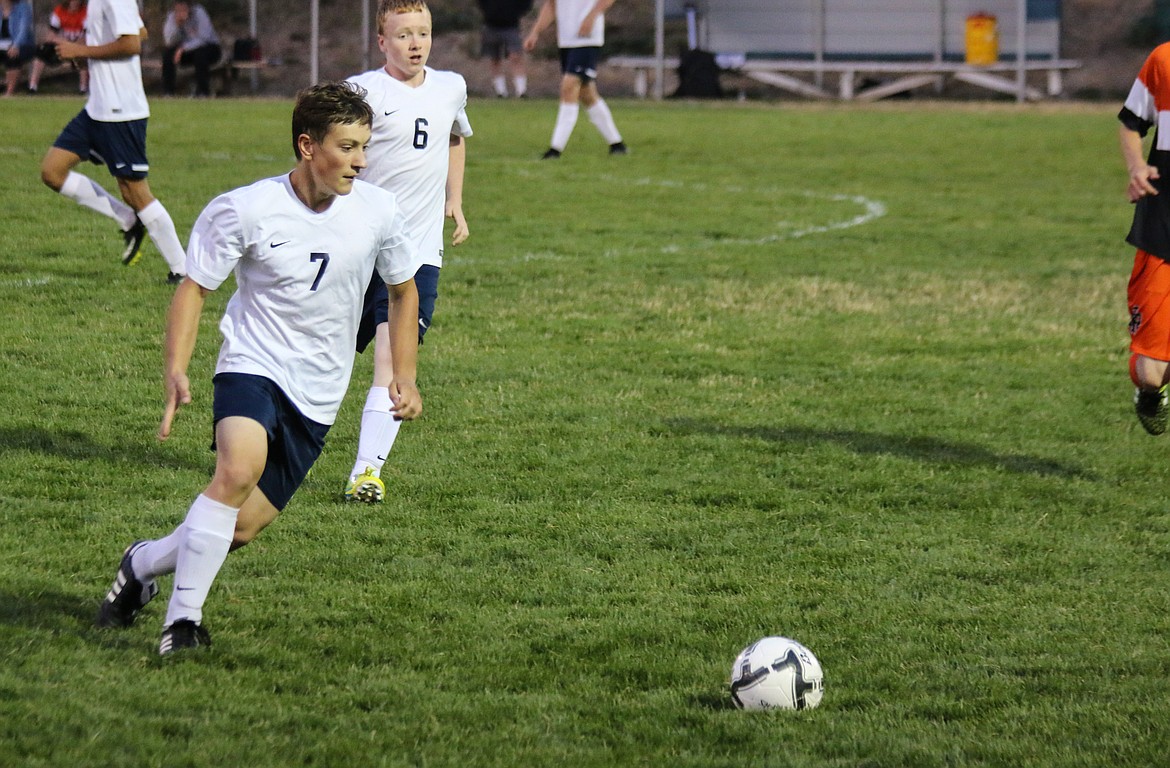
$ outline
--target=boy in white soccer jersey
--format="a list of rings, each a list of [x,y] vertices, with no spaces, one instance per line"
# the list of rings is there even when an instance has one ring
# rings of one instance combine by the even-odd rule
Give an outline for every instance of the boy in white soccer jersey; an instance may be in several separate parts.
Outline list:
[[[206,207],[193,228],[187,255],[188,277],[178,286],[168,314],[164,379],[167,400],[158,437],[166,439],[179,406],[192,401],[187,370],[206,296],[234,273],[237,286],[219,326],[224,338],[216,368],[213,402],[216,466],[211,482],[190,507],[182,524],[162,539],[136,542],[125,550],[115,580],[97,614],[98,627],[128,627],[157,591],[156,577],[173,572],[175,577],[159,650],[162,655],[211,643],[202,623],[204,601],[230,549],[248,543],[284,509],[319,454],[347,388],[354,360],[353,344],[360,318],[362,297],[374,269],[389,286],[389,341],[395,362],[387,390],[395,418],[412,419],[421,412],[422,402],[415,384],[417,295],[412,276],[420,264],[393,194],[356,179],[364,165],[373,115],[361,89],[349,83],[326,83],[298,93],[292,121],[296,167],[287,175],[266,179],[219,196]]]
[[[431,14],[424,0],[381,0],[378,11],[378,42],[386,58],[384,67],[349,78],[365,90],[375,115],[367,165],[360,178],[395,193],[405,213],[409,231],[423,260],[415,279],[419,294],[418,341],[419,345],[432,322],[442,261],[445,217],[454,218],[452,245],[463,243],[469,233],[462,206],[466,146],[464,139],[473,134],[465,112],[468,91],[463,77],[453,72],[437,71],[427,66],[432,40]],[[371,285],[356,349],[363,352],[372,338],[376,343],[373,381],[364,406],[357,455],[342,498],[371,503],[381,502],[386,488],[379,475],[398,434],[401,421],[395,418],[385,390],[393,365],[386,333],[386,297],[384,285],[376,279]]]
[[[178,284],[185,273],[185,255],[170,214],[153,195],[147,180],[149,166],[145,150],[149,109],[142,82],[140,61],[142,22],[136,0],[90,0],[87,11],[85,43],[59,39],[56,48],[60,59],[88,59],[90,76],[87,105],[64,129],[41,161],[41,180],[54,191],[117,222],[123,234],[122,264],[129,266],[138,261],[143,240],[148,233],[169,266],[168,282]],[[106,164],[118,185],[122,200],[118,200],[93,180],[73,170],[84,159]]]
[[[532,29],[524,42],[525,51],[533,51],[542,32],[555,22],[560,53],[562,75],[559,106],[549,148],[541,159],[555,159],[560,157],[568,142],[578,118],[581,105],[585,106],[589,118],[608,144],[610,155],[626,155],[628,151],[607,104],[599,95],[596,80],[601,50],[604,40],[604,15],[616,0],[545,0]]]

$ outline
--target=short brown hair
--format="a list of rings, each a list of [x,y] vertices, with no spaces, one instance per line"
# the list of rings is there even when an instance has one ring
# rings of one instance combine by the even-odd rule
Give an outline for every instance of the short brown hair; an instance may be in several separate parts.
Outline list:
[[[307,135],[316,142],[322,142],[332,126],[340,124],[345,125],[359,124],[373,127],[373,113],[365,98],[367,92],[361,87],[346,81],[322,83],[302,89],[297,95],[292,117],[292,137],[295,156],[299,160],[301,156],[298,140],[301,135]]]

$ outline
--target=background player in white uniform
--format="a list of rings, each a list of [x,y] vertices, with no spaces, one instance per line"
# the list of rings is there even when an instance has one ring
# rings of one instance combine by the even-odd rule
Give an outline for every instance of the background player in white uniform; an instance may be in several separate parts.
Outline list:
[[[368,91],[367,99],[374,110],[374,124],[368,155],[369,164],[360,178],[395,193],[407,216],[407,227],[418,248],[423,263],[415,277],[420,303],[418,337],[419,345],[432,320],[443,256],[445,217],[454,218],[452,245],[463,243],[469,233],[462,209],[462,201],[466,146],[464,139],[473,133],[465,113],[468,92],[463,77],[453,72],[437,71],[426,66],[431,48],[431,13],[423,0],[382,0],[378,12],[379,45],[385,56],[384,67],[349,78]],[[358,452],[343,496],[348,500],[380,502],[385,490],[379,474],[394,443],[401,423],[392,414],[385,386],[393,366],[385,330],[384,290],[376,280],[367,299],[366,315],[358,341],[359,352],[375,337],[375,366],[372,386],[364,404]]]
[[[147,180],[149,166],[146,155],[146,138],[149,109],[142,82],[140,61],[142,22],[136,0],[89,0],[87,13],[85,43],[59,40],[56,48],[61,59],[89,59],[90,78],[87,105],[64,129],[42,160],[41,175],[44,184],[74,201],[116,221],[124,234],[123,264],[136,264],[144,237],[148,233],[169,265],[168,281],[177,284],[185,273],[185,255],[170,214],[153,195]],[[106,164],[118,185],[122,200],[115,198],[96,182],[73,170],[84,159]]]
[[[545,0],[540,9],[536,22],[524,42],[525,51],[533,51],[542,32],[555,22],[561,61],[562,77],[558,112],[549,147],[542,159],[558,159],[568,142],[577,121],[581,104],[585,106],[590,120],[608,143],[610,155],[624,155],[628,152],[607,105],[598,92],[596,84],[597,70],[604,38],[604,14],[616,0]]]
[[[353,343],[360,317],[362,296],[374,268],[390,286],[389,341],[395,354],[388,394],[395,418],[410,419],[421,413],[422,401],[415,384],[417,295],[412,278],[419,262],[393,194],[355,179],[364,166],[372,116],[362,90],[346,82],[309,87],[298,95],[292,122],[297,163],[293,172],[220,195],[207,206],[194,226],[188,251],[188,275],[176,291],[167,319],[165,382],[167,398],[159,436],[166,439],[179,406],[192,401],[187,372],[206,296],[234,273],[237,286],[219,326],[223,336],[214,382],[216,468],[211,482],[190,507],[183,523],[162,540],[134,543],[124,552],[113,587],[101,605],[96,624],[105,627],[129,627],[142,607],[157,593],[156,577],[174,571],[175,578],[160,645],[160,654],[211,643],[202,622],[203,604],[231,546],[244,546],[284,508],[316,459],[346,391],[354,362]]]

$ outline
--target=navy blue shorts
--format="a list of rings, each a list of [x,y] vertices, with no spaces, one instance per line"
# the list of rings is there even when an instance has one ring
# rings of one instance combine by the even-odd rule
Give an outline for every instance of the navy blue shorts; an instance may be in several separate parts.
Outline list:
[[[96,164],[105,164],[111,175],[117,178],[132,180],[146,179],[150,167],[146,155],[147,118],[122,122],[106,122],[94,120],[83,109],[63,130],[55,141],[53,146],[73,153]]]
[[[237,373],[221,373],[214,376],[213,425],[230,416],[243,416],[258,422],[266,429],[268,440],[268,453],[265,467],[257,485],[276,509],[283,510],[321,453],[329,426],[305,418],[275,383],[262,376]]]
[[[583,47],[579,48],[560,48],[561,70],[563,74],[569,74],[577,76],[584,85],[596,80],[601,51],[601,47]]]
[[[356,352],[363,353],[373,339],[377,325],[388,321],[389,298],[386,284],[376,272],[366,291],[356,344]],[[424,343],[424,336],[431,324],[437,298],[440,267],[424,264],[419,268],[414,277],[419,297],[419,323],[418,342],[420,346]]]

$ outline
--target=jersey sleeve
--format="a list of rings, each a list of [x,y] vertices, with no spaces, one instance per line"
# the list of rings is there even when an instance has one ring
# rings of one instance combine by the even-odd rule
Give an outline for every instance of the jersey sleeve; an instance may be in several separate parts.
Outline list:
[[[1118,118],[1126,127],[1144,136],[1157,121],[1159,112],[1170,109],[1170,46],[1162,45],[1155,49],[1146,60],[1131,88]]]
[[[188,245],[186,263],[187,275],[199,285],[210,290],[215,290],[226,280],[244,254],[245,240],[241,219],[229,195],[221,195],[213,200],[200,215],[193,226]]]
[[[412,239],[406,236],[406,224],[404,214],[395,201],[393,215],[384,217],[382,236],[376,263],[377,272],[388,285],[398,285],[412,278],[422,265],[422,260]]]
[[[451,133],[465,138],[473,135],[473,131],[470,123],[464,108],[460,108],[456,116],[452,126]]]
[[[138,4],[134,2],[118,2],[110,4],[114,15],[114,32],[116,36],[138,35],[144,26],[144,24],[138,11]]]

